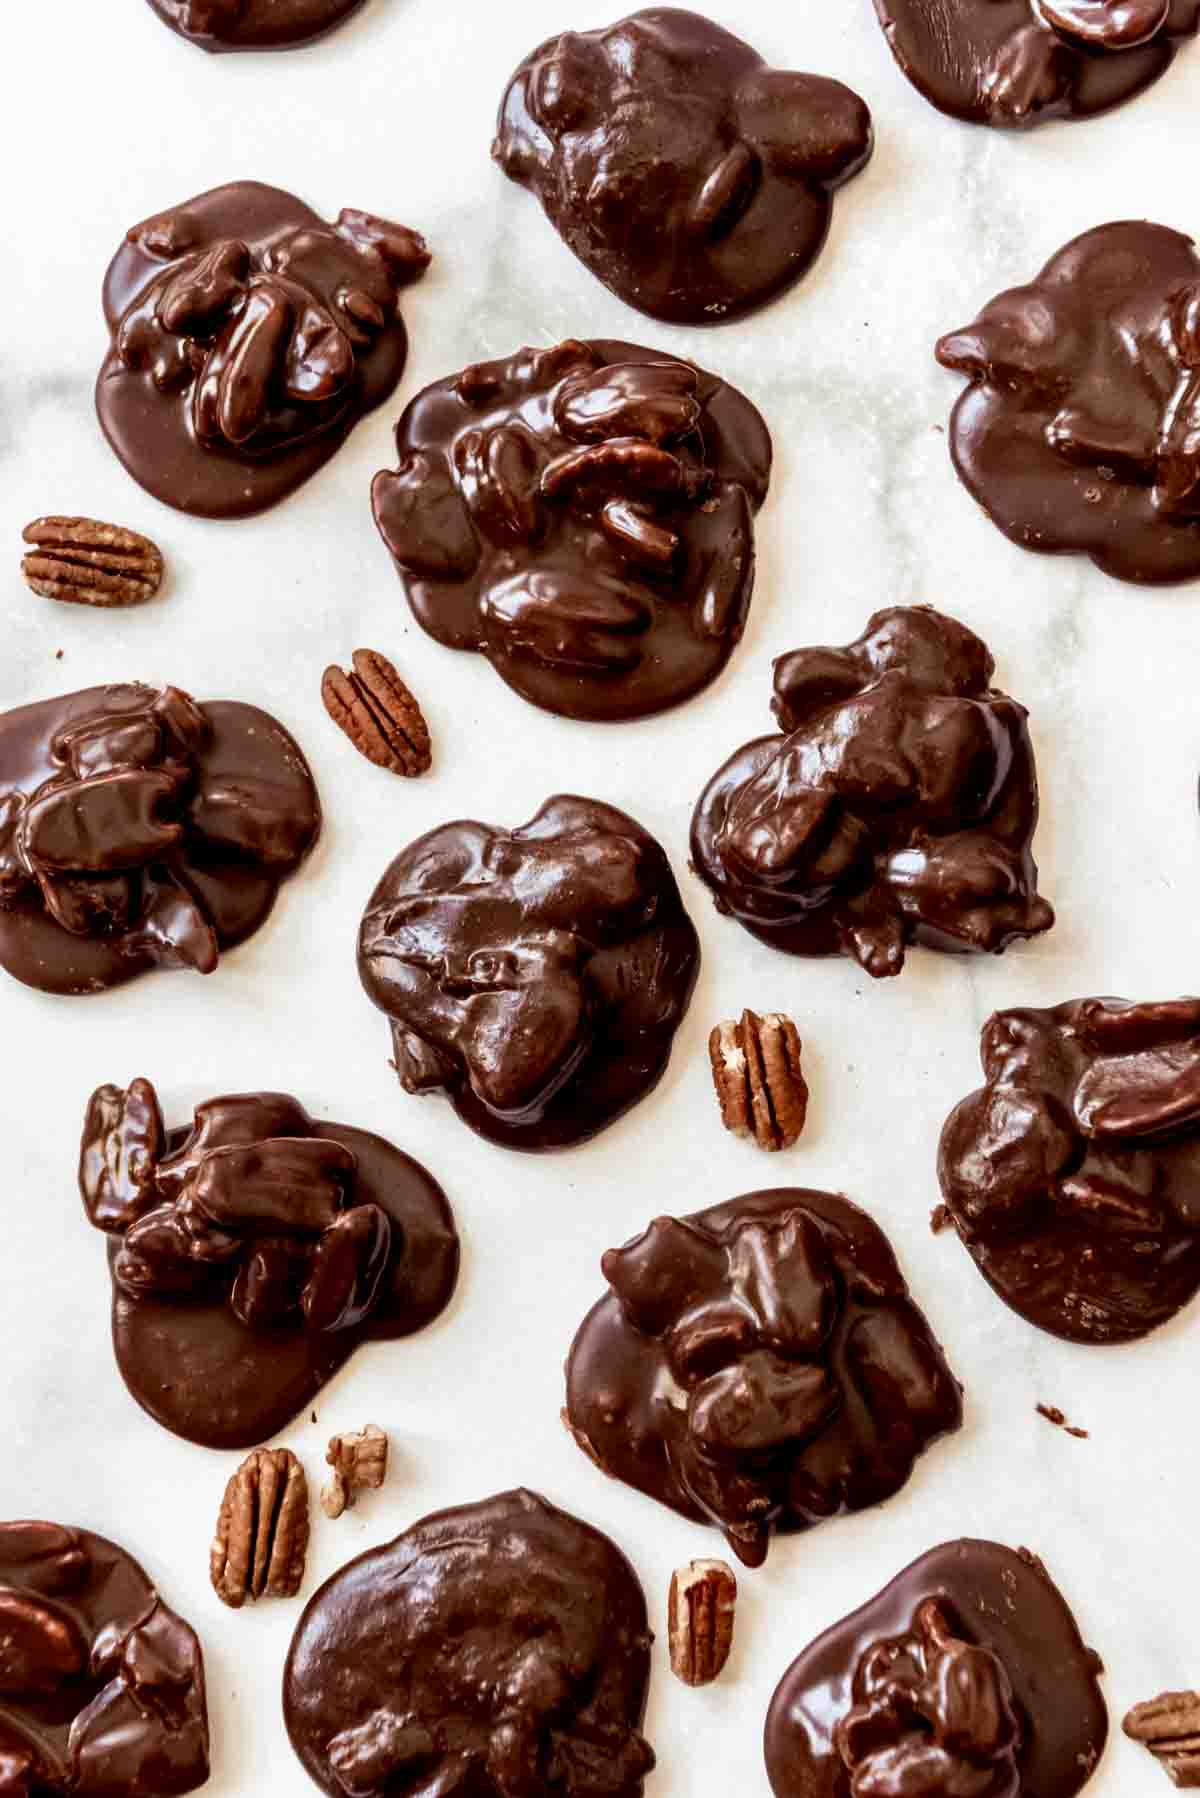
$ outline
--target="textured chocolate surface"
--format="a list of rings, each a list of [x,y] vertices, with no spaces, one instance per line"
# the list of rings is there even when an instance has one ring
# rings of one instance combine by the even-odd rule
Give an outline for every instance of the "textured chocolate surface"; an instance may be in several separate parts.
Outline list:
[[[1086,554],[1108,575],[1132,582],[1167,584],[1200,576],[1200,258],[1190,237],[1150,222],[1131,221],[1097,227],[1064,246],[1029,285],[1002,293],[986,305],[973,325],[943,337],[936,349],[939,362],[970,379],[951,416],[950,444],[956,470],[966,487],[1008,538],[1037,552]]]
[[[510,1148],[545,1149],[567,1146],[594,1134],[651,1091],[665,1070],[673,1037],[689,1003],[699,960],[699,945],[662,847],[626,814],[594,800],[560,795],[549,799],[527,825],[510,832],[468,820],[447,824],[412,843],[394,859],[371,896],[359,935],[359,971],[369,998],[392,1019],[393,1065],[407,1092],[446,1091],[461,1118],[483,1136]]]
[[[764,304],[803,275],[820,252],[828,230],[834,190],[865,166],[873,147],[870,115],[864,101],[841,83],[818,76],[771,69],[751,47],[697,13],[653,7],[600,31],[562,33],[536,49],[517,70],[502,101],[493,156],[507,175],[533,192],[568,247],[618,296],[649,315],[676,323],[706,324],[737,316]]]
[[[148,0],[156,13],[178,34],[206,51],[219,52],[289,49],[318,39],[338,26],[361,7],[365,0]]]
[[[1153,84],[1169,67],[1177,49],[1200,25],[1200,0],[875,0],[876,9],[897,62],[909,79],[935,107],[959,119],[1001,127],[1026,127],[1050,119],[1086,118],[1116,106]]]
[[[41,1522],[0,1522],[0,1789],[10,1798],[172,1798],[205,1784],[209,1770],[207,1709],[201,1647],[191,1628],[165,1605],[136,1562],[118,1546],[87,1531]]]
[[[1024,707],[990,686],[994,662],[982,640],[947,615],[921,606],[876,612],[859,639],[844,648],[800,649],[775,661],[773,710],[783,733],[746,743],[712,778],[696,806],[691,839],[693,866],[712,891],[717,906],[765,941],[793,955],[845,954],[876,978],[899,973],[912,941],[943,950],[993,952],[1050,928],[1055,914],[1039,894],[1031,848],[1038,808],[1036,772]]]
[[[1138,1338],[1169,1319],[1200,1290],[1200,999],[1135,1004],[1115,999],[1087,999],[1044,1010],[1020,1009],[996,1013],[983,1028],[981,1054],[986,1084],[956,1107],[943,1130],[939,1159],[942,1189],[952,1221],[984,1276],[1005,1302],[1036,1326],[1074,1341],[1105,1344]]]
[[[103,303],[112,343],[97,380],[96,405],[105,436],[131,475],[155,497],[186,512],[221,518],[257,513],[283,498],[329,460],[361,417],[387,399],[399,381],[407,356],[407,334],[398,310],[399,290],[424,274],[430,255],[415,232],[363,212],[343,210],[331,226],[293,195],[255,182],[237,182],[212,190],[131,228],[108,269]]]
[[[127,1090],[101,1086],[90,1101],[81,1144],[79,1184],[89,1220],[109,1236],[114,1351],[124,1381],[137,1402],[169,1431],[211,1447],[241,1448],[261,1442],[287,1425],[364,1341],[392,1340],[420,1330],[446,1307],[458,1276],[459,1245],[450,1208],[439,1186],[421,1165],[377,1136],[340,1124],[314,1121],[292,1097],[272,1092],[225,1096],[197,1105],[192,1128],[166,1132],[153,1086],[140,1079]]]
[[[83,994],[114,987],[154,967],[188,967],[208,974],[222,951],[242,942],[266,920],[281,884],[310,852],[320,828],[320,807],[310,771],[296,743],[274,718],[252,706],[222,700],[198,704],[180,690],[131,683],[94,688],[0,714],[0,965],[23,982],[49,992]]]
[[[644,1596],[631,1565],[607,1537],[527,1491],[514,1491],[427,1517],[386,1546],[368,1552],[333,1576],[310,1602],[293,1638],[284,1676],[284,1716],[293,1746],[310,1775],[331,1798],[396,1798],[470,1793],[473,1798],[507,1798],[552,1792],[566,1798],[638,1798],[655,1757],[640,1732],[648,1686],[650,1640]]]
[[[509,359],[475,366],[422,392],[407,408],[396,429],[399,469],[379,474],[372,487],[375,518],[420,625],[444,645],[484,653],[507,684],[531,702],[571,717],[605,720],[643,716],[687,699],[720,673],[742,633],[754,583],[753,517],[767,495],[771,442],[760,414],[737,390],[684,361],[627,343],[569,341],[549,350],[524,349]]]
[[[765,1559],[773,1530],[801,1531],[835,1515],[877,1504],[903,1487],[919,1454],[962,1421],[961,1392],[926,1321],[912,1300],[887,1239],[867,1214],[839,1195],[783,1188],[752,1193],[682,1219],[657,1218],[643,1235],[602,1258],[611,1292],[590,1311],[575,1340],[567,1365],[567,1418],[579,1444],[603,1469],[694,1520],[717,1524],[742,1562],[755,1567]]]
[[[1098,1685],[1099,1660],[1083,1643],[1069,1607],[1035,1555],[987,1541],[966,1539],[943,1544],[919,1558],[867,1603],[812,1642],[786,1672],[772,1700],[764,1735],[767,1770],[776,1798],[1045,1798],[1070,1798],[1088,1783],[1108,1738],[1107,1710]]]

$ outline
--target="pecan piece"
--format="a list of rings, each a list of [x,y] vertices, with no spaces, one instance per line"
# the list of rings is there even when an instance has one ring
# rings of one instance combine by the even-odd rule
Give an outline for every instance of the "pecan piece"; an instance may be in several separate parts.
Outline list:
[[[1161,1763],[1175,1785],[1180,1788],[1200,1789],[1200,1691],[1165,1692],[1156,1698],[1134,1706],[1123,1720],[1123,1732],[1133,1740],[1142,1743]]]
[[[333,1471],[331,1480],[323,1489],[320,1496],[322,1508],[329,1518],[336,1519],[354,1505],[358,1491],[380,1489],[386,1477],[389,1446],[387,1434],[377,1426],[369,1423],[363,1431],[332,1437],[325,1459]]]
[[[671,1668],[678,1678],[689,1686],[707,1685],[718,1677],[726,1664],[732,1645],[737,1584],[732,1570],[720,1560],[696,1560],[672,1574],[668,1608],[668,1639]]]
[[[753,1137],[759,1147],[771,1153],[792,1146],[804,1129],[809,1091],[801,1070],[801,1042],[794,1023],[780,1012],[760,1016],[747,1008],[739,1020],[728,1020],[715,1027],[709,1037],[710,1061],[724,1127],[737,1135]]]
[[[370,649],[354,650],[350,674],[332,665],[323,674],[321,693],[327,712],[352,743],[373,764],[411,778],[427,771],[432,763],[430,733],[418,703],[388,658]]]
[[[39,595],[61,601],[109,608],[130,605],[150,598],[158,591],[164,572],[164,559],[153,541],[132,531],[83,517],[43,516],[25,527],[22,540],[33,547],[22,559],[22,571],[30,588]]]
[[[210,1579],[217,1594],[230,1608],[241,1608],[247,1599],[296,1596],[303,1581],[309,1533],[309,1502],[306,1475],[289,1449],[256,1449],[244,1461],[227,1485],[210,1554]]]

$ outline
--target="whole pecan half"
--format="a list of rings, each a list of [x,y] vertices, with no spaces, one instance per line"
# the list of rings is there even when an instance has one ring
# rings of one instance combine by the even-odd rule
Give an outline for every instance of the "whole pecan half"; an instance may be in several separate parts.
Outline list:
[[[50,515],[35,520],[23,529],[23,541],[32,547],[22,560],[22,571],[29,587],[37,594],[56,600],[105,608],[125,607],[153,597],[160,587],[164,570],[163,557],[154,542],[135,532],[88,518]]]
[[[309,1535],[309,1502],[306,1475],[289,1449],[256,1449],[244,1461],[227,1485],[210,1554],[210,1578],[217,1594],[230,1608],[241,1608],[247,1599],[296,1596],[303,1581]]]
[[[430,734],[419,704],[390,661],[376,650],[356,649],[352,655],[352,671],[348,673],[334,665],[327,668],[322,679],[322,699],[331,718],[357,748],[371,763],[410,778],[428,771],[432,762]]]
[[[686,1685],[699,1686],[712,1683],[724,1669],[732,1646],[737,1585],[733,1571],[720,1559],[696,1560],[672,1574],[668,1604],[668,1643],[672,1670]]]
[[[709,1051],[714,1083],[725,1128],[735,1134],[752,1137],[759,1147],[771,1153],[791,1146],[803,1132],[808,1106],[808,1087],[801,1070],[801,1042],[793,1020],[780,1013],[757,1014],[747,1008],[740,1020],[728,1020],[716,1026],[710,1034]]]
[[[1200,1692],[1194,1691],[1167,1692],[1133,1707],[1123,1720],[1123,1732],[1133,1740],[1142,1743],[1161,1763],[1175,1785],[1187,1789],[1200,1788]]]

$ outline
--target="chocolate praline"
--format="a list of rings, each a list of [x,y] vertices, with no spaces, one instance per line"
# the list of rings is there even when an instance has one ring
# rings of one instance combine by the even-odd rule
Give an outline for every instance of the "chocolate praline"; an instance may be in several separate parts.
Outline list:
[[[740,316],[766,303],[801,277],[819,254],[828,232],[834,191],[865,166],[873,147],[870,114],[863,100],[841,83],[818,76],[771,69],[750,46],[696,12],[654,7],[601,30],[562,33],[541,45],[517,69],[502,100],[493,157],[510,178],[533,191],[563,241],[601,281],[625,301],[659,320],[705,325]]]
[[[1131,221],[1098,226],[1061,249],[1030,284],[1002,293],[986,305],[973,325],[942,337],[935,351],[941,364],[969,378],[951,417],[950,445],[956,471],[968,490],[1008,538],[1022,547],[1049,554],[1085,553],[1104,573],[1124,581],[1162,585],[1200,577],[1200,258],[1190,237],[1151,222]]]
[[[386,1546],[371,1550],[334,1575],[311,1600],[294,1634],[284,1673],[284,1716],[293,1747],[313,1780],[333,1798],[471,1793],[473,1798],[552,1793],[570,1798],[639,1798],[655,1757],[640,1731],[648,1689],[651,1641],[643,1592],[631,1565],[608,1538],[529,1491],[514,1491],[428,1516]]]
[[[88,1531],[45,1522],[0,1522],[0,1789],[13,1798],[65,1798],[77,1793],[109,1798],[174,1798],[204,1785],[209,1775],[209,1742],[204,1669],[200,1645],[191,1627],[165,1605],[139,1565],[121,1547]]]
[[[89,1220],[106,1234],[113,1291],[112,1338],[119,1370],[132,1396],[160,1425],[193,1442],[220,1448],[250,1447],[282,1430],[363,1343],[404,1338],[430,1323],[447,1305],[458,1277],[459,1245],[450,1208],[440,1187],[420,1164],[375,1135],[350,1126],[313,1120],[295,1098],[271,1091],[225,1096],[197,1105],[192,1126],[166,1131],[154,1087],[139,1079],[128,1088],[100,1087],[89,1104],[80,1151],[79,1186]]]
[[[155,13],[179,35],[209,52],[221,52],[289,49],[315,41],[336,29],[363,5],[366,0],[148,0]]]
[[[407,228],[363,212],[343,210],[331,226],[297,198],[277,188],[237,181],[199,196],[132,227],[110,265],[104,282],[104,308],[112,342],[96,382],[96,408],[105,436],[130,475],[157,498],[185,512],[216,518],[244,517],[278,503],[334,455],[359,420],[393,393],[407,360],[407,334],[398,309],[400,289],[422,276],[431,259],[422,238]]]
[[[407,1093],[445,1092],[464,1123],[504,1147],[538,1150],[564,1147],[594,1135],[649,1093],[665,1071],[674,1035],[687,1009],[699,965],[699,944],[661,845],[624,812],[593,800],[560,794],[546,801],[530,823],[511,831],[463,820],[434,829],[399,853],[380,880],[368,904],[359,933],[358,967],[367,995],[391,1020],[394,1070]]]
[[[24,983],[52,993],[79,994],[104,991],[157,967],[186,967],[212,973],[221,952],[243,942],[266,921],[281,885],[311,852],[322,818],[310,770],[294,740],[272,716],[233,700],[198,703],[179,689],[130,683],[89,689],[0,714],[0,965]]]
[[[954,0],[875,0],[876,10],[897,63],[914,86],[939,110],[967,122],[1003,127],[1026,127],[1051,119],[1084,119],[1111,109],[1152,85],[1169,69],[1177,49],[1196,32],[1200,17],[1200,0]]]
[[[961,1391],[927,1322],[912,1299],[887,1239],[869,1216],[840,1195],[781,1187],[752,1193],[681,1219],[660,1217],[639,1237],[602,1258],[611,1290],[590,1312],[576,1336],[567,1364],[567,1422],[581,1448],[604,1470],[695,1521],[717,1525],[744,1564],[761,1565],[775,1530],[792,1533],[888,1499],[905,1484],[920,1453],[962,1423]]]
[[[378,474],[372,488],[374,516],[419,624],[443,645],[484,653],[505,683],[533,703],[569,717],[606,721],[643,717],[684,701],[717,677],[742,635],[754,586],[754,517],[767,494],[772,452],[767,428],[754,406],[737,390],[682,359],[623,342],[569,340],[549,350],[523,349],[509,359],[479,364],[428,388],[407,407],[396,429],[399,469]]]
[[[874,614],[861,637],[846,647],[800,649],[775,661],[773,710],[783,734],[758,738],[736,751],[709,783],[694,809],[691,836],[693,869],[712,891],[717,908],[772,946],[794,955],[847,955],[875,978],[898,974],[914,941],[940,950],[994,952],[1051,928],[1054,912],[1038,893],[1032,843],[1039,809],[1036,773],[1025,708],[990,685],[995,663],[984,642],[957,621],[928,607],[892,608]]]
[[[851,1793],[922,1795],[927,1798],[1072,1798],[1090,1779],[1108,1738],[1107,1709],[1098,1684],[1099,1658],[1085,1645],[1066,1602],[1036,1555],[988,1541],[965,1539],[943,1544],[919,1558],[867,1603],[817,1638],[788,1669],[772,1698],[765,1729],[765,1763],[775,1798],[851,1798]]]
[[[938,1170],[949,1216],[984,1277],[1005,1302],[1035,1326],[1072,1341],[1109,1344],[1139,1338],[1170,1319],[1200,1291],[1200,999],[1139,1003],[1094,997],[1044,1009],[1016,1009],[993,1014],[982,1032],[981,1055],[986,1084],[957,1106],[942,1131]]]

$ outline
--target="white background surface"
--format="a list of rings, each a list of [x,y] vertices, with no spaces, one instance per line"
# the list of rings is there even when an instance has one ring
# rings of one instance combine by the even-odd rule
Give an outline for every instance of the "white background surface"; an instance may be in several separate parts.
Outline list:
[[[1200,47],[1184,52],[1161,86],[1105,120],[1014,138],[954,124],[926,107],[893,66],[867,0],[712,0],[711,11],[774,62],[843,77],[870,101],[879,140],[873,164],[840,197],[829,248],[809,279],[762,315],[712,332],[671,330],[640,319],[598,285],[488,158],[495,105],[515,63],[550,32],[610,22],[615,0],[375,0],[325,44],[283,56],[207,57],[169,33],[141,0],[43,2],[6,9],[0,407],[0,512],[7,551],[0,706],[132,676],[266,705],[294,731],[314,767],[328,819],[320,848],[260,934],[209,978],[161,973],[97,1000],[54,999],[2,984],[6,1193],[0,1213],[1,1514],[73,1520],[121,1539],[202,1634],[210,1679],[214,1797],[312,1790],[287,1746],[276,1690],[298,1603],[228,1613],[207,1585],[207,1544],[233,1457],[194,1448],[157,1429],[125,1393],[110,1355],[104,1241],[86,1226],[74,1183],[75,1144],[86,1097],[99,1081],[152,1077],[174,1124],[210,1093],[262,1086],[291,1089],[314,1111],[386,1133],[434,1169],[453,1201],[465,1242],[464,1277],[449,1313],[415,1341],[363,1350],[287,1437],[317,1484],[328,1435],[377,1420],[395,1443],[391,1482],[336,1525],[316,1514],[305,1596],[343,1561],[431,1510],[525,1482],[613,1534],[640,1570],[658,1634],[647,1731],[659,1754],[655,1798],[766,1793],[758,1739],[770,1691],[796,1651],[925,1548],[957,1533],[987,1534],[1040,1551],[1106,1662],[1114,1724],[1131,1701],[1197,1680],[1197,1308],[1131,1349],[1076,1349],[1034,1332],[993,1298],[954,1239],[929,1234],[937,1134],[948,1109],[976,1082],[978,1027],[993,1007],[1103,993],[1149,998],[1197,988],[1200,587],[1158,593],[1117,586],[1082,562],[1042,560],[1008,545],[953,479],[942,429],[959,384],[932,363],[932,342],[1084,228],[1129,215],[1195,228]],[[520,703],[478,658],[444,651],[415,628],[369,514],[368,488],[403,400],[463,363],[568,335],[622,335],[694,356],[743,386],[767,414],[778,453],[748,634],[723,680],[681,711],[633,727],[571,725]],[[561,1364],[578,1321],[601,1288],[597,1257],[664,1210],[685,1211],[778,1180],[843,1189],[884,1224],[968,1394],[965,1430],[927,1455],[905,1493],[882,1509],[777,1543],[763,1572],[744,1575],[733,1662],[718,1687],[690,1694],[669,1676],[661,1625],[671,1567],[722,1542],[595,1472],[560,1427]],[[945,606],[986,636],[1004,686],[1030,706],[1044,793],[1037,857],[1060,923],[1037,944],[971,963],[916,951],[900,980],[872,985],[849,963],[788,961],[719,918],[685,865],[687,822],[700,785],[733,747],[769,726],[770,658],[799,644],[850,640],[876,606],[911,600]],[[459,814],[522,823],[552,789],[576,789],[629,808],[666,843],[704,941],[704,970],[668,1074],[655,1095],[595,1143],[550,1159],[512,1156],[474,1139],[441,1101],[405,1098],[387,1067],[387,1028],[359,991],[352,952],[361,905],[385,863],[411,836]],[[281,183],[328,215],[366,207],[426,231],[437,260],[404,299],[413,352],[401,391],[310,484],[273,512],[242,524],[193,522],[142,495],[108,452],[92,415],[91,386],[105,345],[99,283],[125,228],[146,215],[236,176]],[[787,1008],[799,1021],[814,1098],[807,1137],[773,1161],[719,1131],[704,1051],[709,1026],[744,1006]],[[171,563],[163,598],[128,615],[54,606],[26,592],[17,570],[21,526],[50,511],[90,513],[148,531]],[[424,703],[437,747],[433,776],[405,784],[360,760],[321,711],[320,673],[362,643],[391,654]],[[1118,1733],[1088,1794],[1116,1798],[1166,1791],[1162,1774]],[[1077,1442],[1033,1414],[1044,1399],[1093,1432]]]

